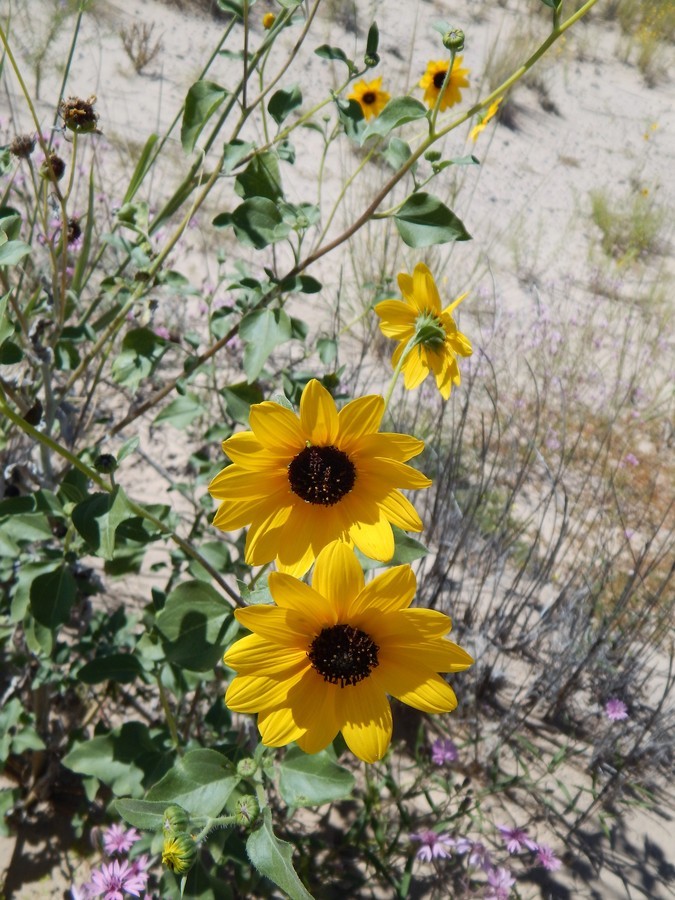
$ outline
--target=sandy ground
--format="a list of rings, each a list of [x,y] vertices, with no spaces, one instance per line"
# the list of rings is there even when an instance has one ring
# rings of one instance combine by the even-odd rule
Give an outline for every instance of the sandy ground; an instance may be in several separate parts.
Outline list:
[[[593,284],[611,281],[622,296],[644,293],[657,281],[671,285],[672,262],[667,253],[672,232],[664,235],[664,253],[648,267],[632,267],[618,273],[601,261],[597,231],[590,218],[589,190],[601,188],[618,198],[644,188],[664,207],[674,207],[673,82],[665,81],[649,89],[635,67],[618,59],[619,32],[616,24],[598,18],[580,25],[545,59],[534,87],[520,87],[515,94],[517,131],[490,124],[475,146],[467,141],[469,125],[453,134],[447,150],[453,157],[475,152],[483,165],[462,170],[459,186],[449,177],[432,185],[433,191],[450,196],[460,186],[453,207],[475,237],[471,243],[425,252],[407,251],[406,264],[432,257],[448,279],[448,291],[454,295],[469,288],[477,297],[497,291],[504,311],[522,311],[542,291],[566,303],[564,284],[574,284],[576,302],[594,303]],[[219,33],[220,26],[199,13],[188,14],[153,0],[119,3],[101,2],[84,18],[66,94],[97,95],[111,206],[118,202],[125,186],[120,162],[139,153],[150,131],[161,132],[169,125]],[[402,7],[373,2],[367,6],[380,25],[383,85],[394,96],[405,92],[418,81],[427,60],[440,57],[438,35],[430,24],[449,15],[445,4],[417,1]],[[545,33],[546,21],[524,0],[512,0],[504,5],[464,2],[453,7],[454,23],[466,32],[465,62],[473,73],[466,100],[475,100],[485,64],[518,36],[528,53]],[[47,32],[47,3],[34,1],[15,5],[16,50],[29,87],[34,87],[34,59]],[[675,854],[669,823],[636,810],[633,821],[633,847],[622,848],[628,859],[660,871],[649,856],[657,846],[672,869]],[[214,269],[201,248],[221,246],[227,239],[213,233],[206,212],[181,243],[180,268],[197,286],[213,279]],[[70,36],[68,24],[44,49],[38,114],[46,125],[51,122]],[[301,83],[307,106],[324,95],[341,72],[312,54],[305,54],[283,75],[278,87]],[[121,45],[120,30],[137,22],[151,23],[163,49],[142,74],[136,74]],[[664,881],[623,886],[619,881],[600,881],[591,894],[571,869],[569,897],[649,897],[659,900],[674,895]],[[307,185],[315,182],[317,141],[308,132],[307,149],[292,168],[284,165],[284,181],[290,200],[308,200]],[[364,42],[369,17],[358,22],[358,36],[331,17],[320,18],[309,46],[335,43],[356,56]],[[298,306],[317,330],[328,326],[338,273],[330,257],[311,271],[328,286],[323,298]],[[367,177],[356,183],[328,234],[338,234],[350,217],[363,208],[374,181]],[[185,164],[177,137],[170,142],[152,188],[177,182]],[[323,199],[334,199],[345,174],[360,162],[357,152],[349,150],[331,161]],[[165,480],[132,479],[127,487],[136,499],[175,503]],[[23,129],[31,131],[31,122],[13,81],[4,78],[3,98]],[[22,898],[62,896],[64,882],[55,874],[15,895]],[[238,72],[238,62],[222,57],[208,76],[226,87]],[[167,469],[177,456],[169,438],[144,431],[144,445],[157,439]],[[183,321],[200,317],[199,297],[190,297],[181,314]],[[0,840],[0,874],[14,849],[12,840]],[[354,255],[361,260],[375,231],[369,226]],[[236,28],[227,48],[239,48],[240,34]],[[156,324],[175,325],[176,312]],[[258,21],[268,5],[255,6]],[[251,131],[243,137],[259,140],[263,137]],[[284,36],[288,47],[295,34]]]

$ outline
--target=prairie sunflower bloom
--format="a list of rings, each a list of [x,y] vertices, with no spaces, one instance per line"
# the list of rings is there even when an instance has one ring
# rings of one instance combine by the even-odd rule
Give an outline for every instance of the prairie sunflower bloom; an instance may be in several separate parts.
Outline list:
[[[429,61],[425,72],[418,85],[424,89],[424,101],[428,107],[433,108],[441,90],[449,65],[449,60]],[[469,83],[467,76],[470,70],[461,67],[463,56],[457,56],[454,60],[448,82],[441,98],[439,109],[442,112],[462,101],[460,88],[468,87]]]
[[[380,114],[390,99],[390,94],[381,89],[382,78],[381,76],[369,82],[362,80],[354,84],[352,92],[349,94],[347,99],[351,99],[358,102],[363,112],[364,116],[367,120]]]
[[[474,662],[467,652],[444,637],[451,629],[451,618],[435,610],[409,608],[417,585],[410,565],[394,566],[365,585],[363,573],[353,551],[340,540],[325,547],[316,558],[312,587],[284,573],[271,573],[268,583],[276,606],[260,605],[234,612],[239,622],[254,633],[237,641],[225,654],[224,663],[237,672],[224,698],[230,710],[258,715],[258,726],[264,745],[279,747],[294,741],[308,754],[324,749],[340,731],[353,754],[368,763],[382,758],[391,740],[392,717],[388,694],[423,712],[444,713],[457,707],[456,695],[438,672],[459,672]]]
[[[331,394],[316,380],[311,380],[302,393],[299,416],[277,403],[269,401],[253,405],[250,412],[251,431],[236,434],[223,442],[223,449],[234,463],[219,473],[208,487],[213,498],[222,502],[212,523],[221,530],[234,530],[250,524],[245,547],[246,563],[258,566],[276,559],[279,570],[301,577],[308,570],[321,549],[338,538],[356,546],[369,557],[382,561],[390,560],[394,552],[393,524],[408,531],[421,532],[423,522],[399,488],[416,489],[430,487],[431,480],[405,463],[423,450],[423,442],[407,435],[378,433],[385,406],[383,397],[373,395],[352,400],[338,412]]]
[[[439,294],[432,274],[424,263],[417,263],[412,276],[404,272],[398,275],[398,284],[403,296],[403,301],[391,299],[376,304],[374,310],[381,320],[380,329],[385,336],[400,341],[392,357],[393,367],[397,366],[404,351],[406,355],[402,368],[405,386],[409,391],[420,385],[432,371],[439,391],[445,400],[449,398],[453,384],[459,385],[461,380],[456,355],[468,357],[473,353],[469,339],[457,329],[452,313],[467,294],[462,295],[442,310]]]
[[[485,128],[488,123],[496,114],[504,97],[500,97],[491,104],[487,111],[479,120],[470,132],[469,137],[474,142],[477,140],[478,136]]]

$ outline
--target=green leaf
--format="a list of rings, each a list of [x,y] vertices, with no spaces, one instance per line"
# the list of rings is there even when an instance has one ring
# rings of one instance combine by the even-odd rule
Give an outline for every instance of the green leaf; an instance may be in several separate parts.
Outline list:
[[[557,9],[561,4],[563,0],[540,0],[547,6],[553,9]]]
[[[23,257],[31,253],[32,249],[30,245],[22,241],[16,240],[10,240],[0,246],[0,267],[16,265]]]
[[[94,684],[109,680],[121,683],[131,683],[143,672],[143,668],[138,658],[130,653],[113,653],[106,656],[98,657],[83,666],[77,673],[77,678],[86,684]]]
[[[258,154],[250,161],[245,170],[235,178],[235,192],[244,199],[258,198],[263,197],[274,202],[284,197],[277,155],[271,152],[264,152]]]
[[[390,100],[379,115],[368,126],[361,137],[362,145],[370,136],[386,136],[395,128],[412,121],[425,117],[428,109],[419,101],[411,97],[400,97]]]
[[[167,807],[166,801],[155,801],[124,799],[115,799],[111,805],[114,810],[129,824],[145,831],[160,831],[163,826],[164,811]]]
[[[19,346],[13,341],[6,339],[3,343],[0,349],[0,365],[15,365],[23,359],[23,352]]]
[[[72,512],[72,520],[75,527],[96,555],[108,560],[113,559],[115,544],[115,534],[120,523],[135,516],[130,510],[127,498],[123,490],[118,486],[110,493],[96,493],[77,505]]]
[[[211,749],[198,749],[187,752],[160,781],[151,788],[146,797],[147,800],[176,803],[193,815],[216,817],[221,813],[231,793],[238,785],[240,778],[233,770],[232,764],[225,756]]]
[[[200,80],[191,86],[186,97],[181,128],[181,141],[184,152],[188,154],[192,152],[198,137],[208,120],[229,93],[218,84],[205,80]]]
[[[158,414],[154,420],[154,424],[159,424],[162,422],[166,422],[172,425],[176,428],[182,430],[191,424],[197,416],[204,413],[204,407],[195,395],[188,393],[173,400]]]
[[[17,240],[20,236],[22,216],[20,212],[14,208],[9,206],[0,207],[0,237],[4,238],[0,240],[0,244],[4,244],[8,241]]]
[[[279,887],[293,900],[313,900],[312,895],[307,891],[297,875],[292,865],[292,845],[276,837],[273,832],[270,809],[266,808],[263,814],[263,822],[262,826],[250,834],[246,843],[247,852],[251,862],[260,873],[268,878]]]
[[[337,356],[337,352],[338,348],[337,341],[331,338],[319,338],[316,343],[316,348],[319,354],[320,359],[324,365],[329,366],[333,363]]]
[[[166,351],[166,342],[157,337],[154,332],[147,328],[136,328],[129,331],[123,339],[121,352],[114,361],[112,367],[112,376],[116,383],[128,387],[132,390],[136,390],[143,379],[149,376]]]
[[[354,776],[346,769],[338,765],[333,750],[325,750],[309,756],[297,747],[290,747],[279,767],[280,773],[279,787],[282,797],[289,806],[304,806],[319,805],[345,798],[351,795],[355,782]]]
[[[4,343],[7,338],[15,333],[15,326],[9,319],[7,312],[7,305],[10,294],[9,292],[0,298],[0,347]]]
[[[255,148],[254,144],[237,139],[224,145],[223,170],[224,174],[230,174],[244,158],[250,154]]]
[[[399,233],[404,242],[409,246],[417,248],[454,241],[471,240],[470,236],[461,220],[435,196],[421,191],[410,196],[394,216]]]
[[[158,140],[158,135],[154,133],[149,136],[146,142],[138,162],[132,176],[122,202],[123,205],[128,203],[132,200],[144,178],[152,164],[151,154]]]
[[[285,292],[316,293],[320,292],[322,288],[322,284],[316,279],[311,276],[305,275],[300,275],[288,278],[282,281],[279,286]]]
[[[89,179],[88,202],[87,212],[84,224],[84,228],[82,240],[82,245],[78,253],[72,280],[71,287],[75,294],[79,295],[83,284],[84,274],[89,260],[92,244],[93,229],[96,222],[95,208],[96,182],[94,176],[94,166],[92,165]]]
[[[324,44],[314,50],[316,55],[324,59],[341,61],[347,65],[351,72],[354,68],[354,64],[340,48]]]
[[[409,144],[393,136],[387,147],[382,154],[386,162],[395,170],[400,169],[412,154]],[[413,167],[413,171],[417,168],[416,163]]]
[[[226,631],[232,619],[232,608],[207,582],[195,580],[181,584],[170,593],[163,608],[156,618],[156,626],[163,638],[166,657],[171,663],[199,673],[212,669],[224,653]]]
[[[268,104],[268,110],[277,125],[281,125],[290,113],[302,104],[302,94],[298,85],[293,85],[287,90],[278,90],[272,96]]]
[[[244,370],[250,384],[255,381],[273,350],[277,345],[290,339],[291,333],[291,324],[288,315],[282,310],[274,310],[264,309],[250,313],[242,319],[239,328],[239,335],[245,344],[243,362]]]
[[[37,622],[50,629],[54,629],[68,620],[71,608],[76,598],[76,582],[68,566],[63,564],[49,572],[37,576],[33,581],[30,587],[30,603],[32,612]]]
[[[246,201],[236,208],[232,214],[221,214],[213,220],[214,226],[219,228],[233,226],[237,239],[246,246],[262,249],[270,244],[282,240],[290,233],[291,229],[288,223],[284,222],[275,203],[265,198],[255,198]]]

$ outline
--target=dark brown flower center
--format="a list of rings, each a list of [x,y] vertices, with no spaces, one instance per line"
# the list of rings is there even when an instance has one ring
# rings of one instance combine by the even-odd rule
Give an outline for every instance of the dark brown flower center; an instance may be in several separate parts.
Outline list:
[[[315,505],[333,506],[352,490],[356,479],[356,469],[346,453],[332,446],[311,446],[304,449],[293,459],[288,468],[288,476],[291,490],[305,501]]]
[[[435,88],[440,90],[444,82],[447,70],[443,70],[438,72],[434,75],[433,82]]]
[[[312,643],[307,655],[317,673],[323,677],[324,681],[344,687],[348,685],[355,685],[369,676],[372,670],[379,665],[378,654],[379,648],[368,634],[347,624],[339,624],[322,630]]]
[[[363,94],[361,99],[363,103],[368,105],[372,104],[376,102],[376,93],[372,91],[368,91]]]

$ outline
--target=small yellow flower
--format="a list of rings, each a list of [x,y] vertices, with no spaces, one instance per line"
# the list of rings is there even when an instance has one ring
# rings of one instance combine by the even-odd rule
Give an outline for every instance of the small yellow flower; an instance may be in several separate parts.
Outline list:
[[[469,136],[471,140],[475,142],[477,140],[478,136],[485,128],[488,123],[496,114],[504,97],[500,97],[492,103],[485,114],[481,117],[477,123],[472,129]]]
[[[447,713],[455,708],[458,702],[452,689],[438,673],[463,671],[474,662],[468,652],[446,638],[452,623],[448,616],[432,609],[410,608],[416,589],[416,579],[409,565],[394,566],[365,585],[363,573],[352,549],[340,541],[327,545],[317,556],[311,587],[284,573],[271,573],[268,584],[276,606],[262,605],[234,611],[238,621],[253,633],[235,642],[224,656],[224,663],[238,673],[227,689],[225,702],[232,711],[258,715],[258,725],[264,745],[279,747],[294,741],[310,755],[324,749],[341,732],[352,753],[369,764],[383,757],[391,740],[392,716],[388,695],[427,713]]]
[[[358,102],[366,119],[379,115],[390,99],[390,94],[385,91],[381,90],[382,77],[379,77],[369,82],[362,80],[354,84],[352,92],[347,98]]]
[[[398,488],[419,489],[430,486],[431,480],[405,463],[423,450],[424,443],[408,435],[378,433],[385,407],[383,397],[373,395],[352,400],[338,412],[331,394],[316,380],[311,380],[301,395],[299,415],[272,401],[252,405],[250,412],[251,431],[236,434],[223,442],[223,449],[234,463],[220,472],[209,485],[210,494],[221,503],[212,524],[227,532],[250,524],[245,547],[246,564],[258,566],[275,560],[279,569],[299,577],[307,572],[320,550],[337,538],[357,547],[370,558],[387,562],[394,554],[393,524],[407,531],[422,531],[420,516]]]
[[[466,357],[472,355],[472,348],[468,338],[457,329],[452,313],[467,294],[462,295],[442,310],[439,294],[432,274],[424,263],[417,263],[412,276],[404,272],[398,275],[398,284],[404,300],[389,299],[376,304],[374,310],[381,320],[380,329],[385,336],[400,341],[392,357],[392,364],[396,367],[410,341],[417,335],[420,341],[409,350],[402,367],[405,387],[410,391],[420,385],[430,373],[434,374],[437,386],[444,399],[449,398],[453,384],[459,385],[461,380],[457,359],[458,355]]]
[[[424,89],[424,101],[429,108],[433,108],[441,90],[449,65],[449,60],[429,61],[425,72],[418,85]],[[467,76],[470,70],[461,67],[463,56],[457,56],[454,60],[451,72],[439,106],[441,112],[455,105],[461,101],[461,93],[460,88],[468,87],[469,83]]]
[[[276,16],[272,13],[268,11],[263,17],[262,23],[265,30],[270,30],[273,26],[276,20]]]

